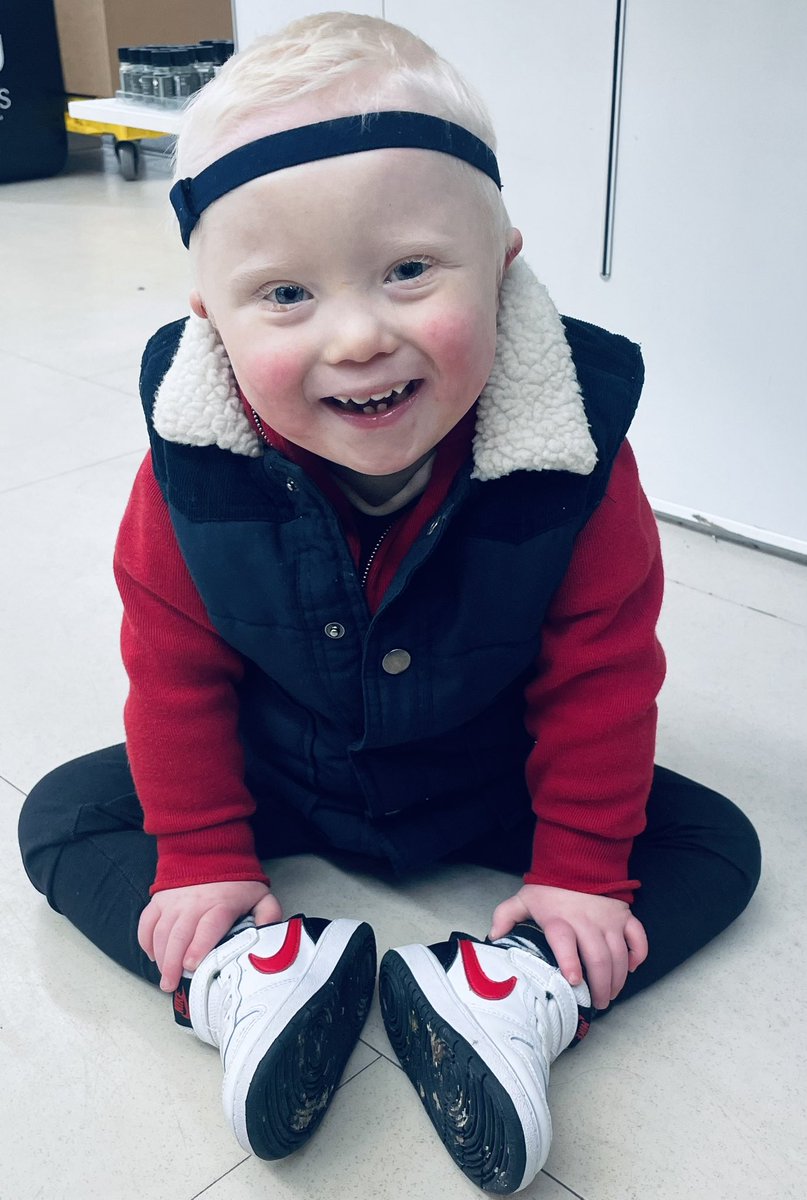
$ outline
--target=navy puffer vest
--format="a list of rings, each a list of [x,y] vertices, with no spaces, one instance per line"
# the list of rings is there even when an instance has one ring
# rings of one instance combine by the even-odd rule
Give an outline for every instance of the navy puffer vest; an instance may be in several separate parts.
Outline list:
[[[613,461],[633,417],[644,376],[639,348],[623,338],[569,318],[564,323],[599,460],[591,475],[558,471],[520,471],[490,482],[471,479],[472,462],[461,469],[437,518],[420,532],[375,615],[370,616],[339,520],[331,505],[302,469],[271,449],[254,459],[212,446],[196,447],[164,441],[150,422],[155,391],[173,359],[184,322],[166,326],[149,342],[140,385],[150,432],[155,473],[168,505],[181,550],[215,628],[248,662],[241,693],[241,734],[246,756],[248,784],[256,798],[273,794],[302,811],[336,847],[387,857],[399,870],[428,862],[501,825],[511,825],[530,808],[523,772],[531,744],[523,725],[523,686],[533,673],[545,612],[569,565],[575,537],[603,497]]]

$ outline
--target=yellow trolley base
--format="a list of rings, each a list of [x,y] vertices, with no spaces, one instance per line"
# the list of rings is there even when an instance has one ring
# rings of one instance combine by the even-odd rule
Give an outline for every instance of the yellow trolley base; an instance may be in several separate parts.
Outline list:
[[[162,128],[147,128],[117,120],[116,108],[121,110],[120,116],[140,115],[132,105],[123,105],[113,100],[107,101],[82,100],[71,96],[65,116],[65,125],[68,132],[92,136],[111,135],[114,139],[114,149],[124,180],[134,180],[138,177],[140,166],[140,141],[147,139],[162,138],[177,131],[177,114],[158,114],[156,121]],[[142,115],[152,121],[155,117],[148,108],[142,108]]]

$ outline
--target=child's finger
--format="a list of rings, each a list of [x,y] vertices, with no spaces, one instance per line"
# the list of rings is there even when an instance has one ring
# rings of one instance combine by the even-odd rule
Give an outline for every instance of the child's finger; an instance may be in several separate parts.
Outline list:
[[[155,961],[153,942],[154,929],[159,918],[159,912],[153,903],[149,903],[141,914],[138,925],[138,941],[141,947],[151,961]]]
[[[487,938],[492,941],[505,936],[518,922],[526,920],[530,915],[525,905],[516,895],[499,904],[494,911],[490,931]]]
[[[185,950],[181,965],[184,970],[194,971],[202,960],[222,939],[228,932],[240,914],[234,913],[231,908],[219,905],[204,913],[200,918],[189,944]]]
[[[624,938],[628,948],[628,970],[632,972],[646,959],[649,951],[647,936],[643,926],[639,920],[631,914],[624,927]]]
[[[152,950],[155,962],[162,972],[164,965],[166,950],[175,919],[170,913],[162,912],[153,928],[152,937]]]
[[[582,982],[583,976],[581,960],[579,955],[577,938],[574,929],[563,919],[554,919],[545,923],[543,930],[552,951],[555,957],[562,974],[573,987]]]
[[[178,985],[181,977],[183,961],[188,947],[196,928],[196,918],[190,919],[185,917],[176,920],[173,924],[166,940],[162,955],[158,954],[157,960],[161,967],[161,976],[160,986],[163,991],[169,992],[174,990]]]
[[[281,921],[283,916],[282,908],[279,902],[274,895],[270,894],[261,899],[257,905],[252,909],[256,925],[272,924]]]
[[[608,931],[605,936],[606,943],[611,955],[611,984],[609,1001],[613,1001],[623,988],[629,971],[629,954],[623,931]]]
[[[603,1010],[609,1006],[612,997],[613,983],[613,962],[611,950],[602,931],[594,926],[577,931],[579,954],[585,969],[585,977],[590,993],[593,1006],[598,1009]],[[566,975],[570,983],[581,982]]]

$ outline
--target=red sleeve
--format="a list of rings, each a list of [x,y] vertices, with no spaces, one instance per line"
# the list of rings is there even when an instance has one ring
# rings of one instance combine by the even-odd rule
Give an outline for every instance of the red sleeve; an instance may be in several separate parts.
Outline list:
[[[578,537],[569,570],[548,612],[536,677],[527,688],[527,726],[536,743],[527,763],[527,780],[537,819],[531,867],[525,881],[632,901],[639,880],[628,879],[628,860],[634,837],[644,828],[646,803],[652,779],[656,723],[656,698],[664,676],[664,656],[655,634],[663,587],[659,539],[654,517],[641,487],[632,451],[626,442],[616,459],[604,499]]]
[[[139,470],[120,530],[115,555],[115,573],[124,608],[121,641],[122,653],[130,684],[125,717],[128,756],[147,831],[156,836],[158,848],[157,876],[151,891],[208,882],[267,879],[256,856],[250,821],[255,805],[244,783],[244,762],[238,734],[238,699],[236,688],[244,672],[242,658],[215,632],[181,555],[149,454]]]

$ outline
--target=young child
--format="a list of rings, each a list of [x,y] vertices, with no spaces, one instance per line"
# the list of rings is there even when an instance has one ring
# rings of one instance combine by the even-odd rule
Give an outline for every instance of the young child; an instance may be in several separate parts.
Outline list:
[[[146,346],[140,385],[152,446],[136,480],[117,545],[116,570],[125,610],[121,644],[130,682],[125,743],[57,769],[30,793],[19,827],[26,871],[51,904],[119,963],[174,994],[177,1019],[222,1051],[225,1111],[241,1145],[268,1160],[290,1153],[317,1128],[363,1025],[376,979],[373,929],[359,920],[284,917],[259,859],[342,849],[391,866],[401,874],[442,859],[486,864],[521,877],[505,888],[485,940],[455,932],[442,944],[388,950],[379,970],[382,1013],[393,1046],[454,1161],[483,1189],[506,1194],[525,1187],[545,1162],[552,1132],[546,1098],[549,1064],[585,1033],[591,1015],[655,982],[728,925],[745,907],[759,879],[759,842],[744,815],[716,793],[653,764],[655,713],[664,662],[654,634],[662,587],[657,532],[625,437],[643,384],[640,350],[628,340],[559,314],[519,255],[522,240],[502,205],[490,118],[455,71],[414,35],[377,19],[330,13],[300,21],[234,57],[191,107],[179,144],[173,202],[194,267],[191,317],[160,330]]]

